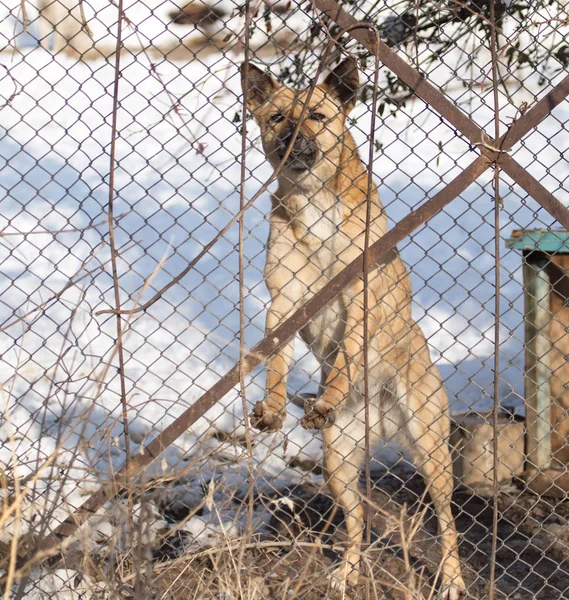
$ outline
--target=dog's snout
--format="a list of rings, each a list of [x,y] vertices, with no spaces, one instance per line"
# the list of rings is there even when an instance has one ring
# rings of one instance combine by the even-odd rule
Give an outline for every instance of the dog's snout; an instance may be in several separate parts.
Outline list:
[[[314,141],[307,138],[300,132],[298,132],[294,141],[289,155],[286,162],[287,166],[297,170],[304,169],[308,169],[312,167],[316,158],[316,149]],[[283,159],[293,139],[294,133],[294,127],[286,129],[279,138],[277,149],[277,153],[280,159]]]
[[[287,129],[281,137],[280,135],[278,153],[280,158],[283,158],[286,153],[294,136],[294,129]],[[294,140],[293,146],[291,150],[291,154],[298,154],[304,152],[308,146],[308,142],[304,136],[299,132]]]

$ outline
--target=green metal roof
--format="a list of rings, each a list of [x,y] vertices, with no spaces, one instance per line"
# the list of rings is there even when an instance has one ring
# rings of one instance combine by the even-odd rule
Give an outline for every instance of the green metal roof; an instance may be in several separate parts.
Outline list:
[[[563,230],[552,230],[535,229],[531,230],[517,230],[512,232],[512,237],[505,241],[509,248],[526,251],[540,251],[548,253],[554,253],[569,254],[569,231]]]

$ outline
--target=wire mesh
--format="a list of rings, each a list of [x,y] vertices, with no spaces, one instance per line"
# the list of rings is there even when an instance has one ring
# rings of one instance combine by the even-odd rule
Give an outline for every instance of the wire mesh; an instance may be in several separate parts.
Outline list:
[[[0,431],[0,579],[4,598],[387,598],[569,598],[568,528],[567,265],[569,217],[567,213],[567,8],[563,2],[413,2],[249,1],[191,2],[68,0],[0,0],[0,186],[3,198],[0,220],[2,396]]]

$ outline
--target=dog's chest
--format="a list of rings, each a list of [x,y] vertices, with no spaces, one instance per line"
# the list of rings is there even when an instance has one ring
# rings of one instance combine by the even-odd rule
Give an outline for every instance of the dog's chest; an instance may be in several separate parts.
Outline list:
[[[328,194],[309,197],[299,194],[288,196],[284,203],[288,217],[286,226],[282,232],[293,247],[292,252],[287,258],[295,257],[294,266],[288,273],[295,272],[294,279],[300,283],[304,298],[308,299],[332,278],[343,266],[338,258],[350,241],[342,230],[344,206],[338,198]],[[327,305],[301,332],[301,336],[317,356],[327,356],[343,336],[344,327],[343,310],[340,300],[337,298]]]
[[[285,205],[289,219],[290,235],[298,249],[304,251],[307,255],[307,260],[323,270],[327,269],[336,262],[338,254],[345,249],[346,239],[342,232],[342,220],[344,212],[342,204],[330,194],[317,194],[311,197],[303,194],[294,194],[286,198]]]

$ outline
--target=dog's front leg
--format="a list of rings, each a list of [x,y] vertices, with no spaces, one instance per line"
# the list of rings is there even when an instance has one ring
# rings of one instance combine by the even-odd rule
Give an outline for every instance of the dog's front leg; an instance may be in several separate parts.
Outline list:
[[[360,279],[353,287],[350,293],[345,294],[347,309],[345,335],[325,383],[323,395],[315,402],[305,406],[306,413],[301,422],[302,426],[307,429],[320,429],[328,427],[334,423],[336,415],[341,409],[343,401],[347,398],[351,387],[358,379],[363,371],[364,321],[363,290],[363,283]],[[369,317],[368,324],[368,338],[375,334],[377,320]],[[373,294],[368,291],[369,299],[373,298]]]
[[[253,427],[263,431],[274,431],[281,428],[286,414],[285,406],[287,395],[286,388],[287,380],[294,349],[294,335],[293,338],[279,350],[269,357],[267,361],[266,388],[264,400],[256,404],[250,416]],[[294,312],[297,302],[283,293],[279,293],[273,299],[267,314],[266,325],[267,334]]]

